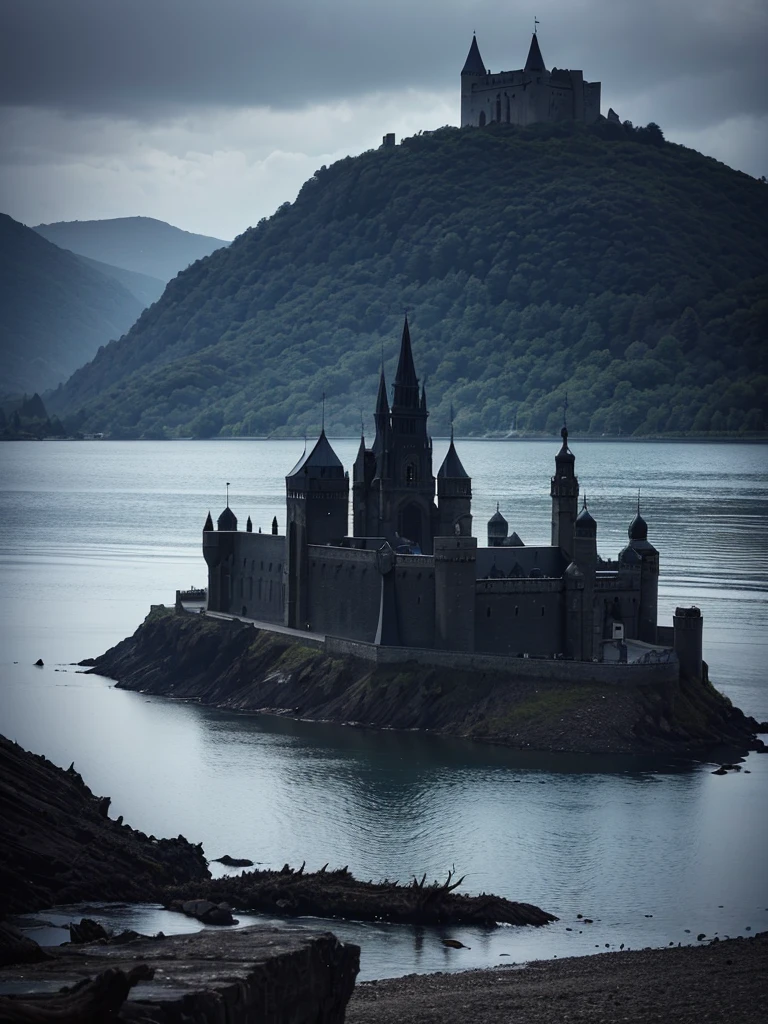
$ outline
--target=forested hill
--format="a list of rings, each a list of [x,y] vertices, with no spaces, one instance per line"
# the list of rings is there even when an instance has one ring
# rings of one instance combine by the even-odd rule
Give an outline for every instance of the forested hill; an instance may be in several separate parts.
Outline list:
[[[143,304],[119,282],[82,262],[79,257],[52,244],[24,225],[4,214],[0,216],[0,395],[37,391],[56,386],[96,353],[99,347],[126,332],[140,314]]]
[[[602,121],[589,128],[573,124],[440,130],[322,168],[303,186],[297,200],[177,277],[125,338],[108,346],[48,401],[54,410],[75,416],[82,429],[111,430],[115,436],[294,434],[317,429],[322,391],[328,393],[326,424],[330,432],[359,430],[361,408],[370,424],[382,347],[391,383],[404,309],[409,311],[417,371],[426,378],[433,432],[446,431],[452,401],[458,433],[505,434],[510,431],[557,431],[567,388],[570,426],[576,432],[647,435],[763,431],[768,425],[768,186],[686,148],[666,143],[655,125],[641,130]]]

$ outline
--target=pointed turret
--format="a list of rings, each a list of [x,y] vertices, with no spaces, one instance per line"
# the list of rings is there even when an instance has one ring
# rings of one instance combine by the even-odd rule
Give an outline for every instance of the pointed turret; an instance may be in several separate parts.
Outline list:
[[[217,525],[219,531],[237,531],[237,519],[235,515],[228,505],[227,505],[218,518]]]
[[[209,510],[203,529],[204,532],[213,531],[213,524],[211,514]]]
[[[419,393],[418,380],[415,369],[412,352],[408,319],[406,314],[404,322],[400,353],[394,384],[393,410],[397,408],[419,408]]]
[[[246,528],[246,532],[251,533],[252,533],[253,529],[252,520],[250,516],[250,514],[247,519]]]
[[[546,70],[536,34],[534,32],[531,42],[524,70],[529,73],[542,72]]]
[[[463,480],[469,480],[470,478],[463,466],[456,451],[454,444],[453,435],[451,437],[449,448],[437,475],[438,481],[442,479]]]
[[[380,376],[376,406],[374,417],[376,429],[373,451],[378,454],[386,448],[390,430],[390,414],[384,370],[382,365]]]
[[[482,60],[475,35],[473,34],[472,42],[461,75],[486,75],[486,70]]]

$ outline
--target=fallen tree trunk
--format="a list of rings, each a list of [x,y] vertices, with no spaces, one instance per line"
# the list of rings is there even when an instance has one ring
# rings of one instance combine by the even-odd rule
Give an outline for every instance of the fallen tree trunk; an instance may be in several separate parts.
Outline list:
[[[88,978],[69,989],[65,989],[53,996],[18,998],[0,996],[0,1021],[9,1024],[102,1024],[106,1021],[117,1019],[115,1015],[120,1009],[127,998],[131,988],[140,981],[152,979],[155,972],[145,964],[139,964],[128,972],[110,967],[92,979]]]
[[[165,890],[166,907],[179,911],[188,900],[204,899],[216,904],[225,903],[240,911],[255,911],[287,916],[309,916],[430,925],[455,924],[492,926],[501,923],[517,925],[542,925],[558,919],[533,904],[515,902],[489,894],[470,896],[454,892],[464,878],[454,882],[452,871],[444,883],[425,884],[426,876],[405,885],[387,880],[378,883],[356,880],[346,868],[305,873],[302,867],[295,870],[286,865],[279,871],[253,871],[234,876],[170,887]]]

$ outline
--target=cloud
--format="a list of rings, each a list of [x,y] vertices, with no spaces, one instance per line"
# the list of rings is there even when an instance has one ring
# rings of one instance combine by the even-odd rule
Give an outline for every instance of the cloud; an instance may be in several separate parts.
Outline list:
[[[145,214],[221,237],[231,237],[294,196],[302,183],[320,164],[378,145],[387,130],[402,135],[458,121],[459,72],[475,28],[486,67],[503,71],[523,66],[535,14],[540,18],[539,38],[547,65],[583,69],[586,79],[602,81],[603,112],[610,106],[636,123],[659,122],[670,140],[683,142],[757,176],[768,172],[764,54],[768,31],[768,4],[757,0],[524,0],[512,10],[495,0],[392,0],[384,6],[361,0],[167,0],[0,0],[0,208],[27,222]]]
[[[452,95],[403,92],[285,112],[265,109],[209,109],[147,125],[137,119],[120,119],[101,115],[69,116],[26,108],[0,114],[0,133],[5,140],[5,158],[0,167],[0,207],[27,224],[65,219],[95,219],[139,214],[169,221],[187,229],[230,239],[286,201],[293,201],[300,187],[320,166],[380,144],[384,131],[394,131],[399,137],[446,124],[455,103]]]
[[[764,53],[768,29],[768,7],[760,0],[677,0],[525,0],[512,11],[496,0],[393,0],[381,5],[362,0],[215,0],[1,0],[5,30],[0,36],[0,96],[4,105],[154,117],[190,107],[263,107],[295,110],[359,95],[414,88],[441,90],[454,85],[474,28],[487,66],[500,70],[523,66],[535,12],[541,20],[540,39],[548,63],[582,68],[588,78],[625,93],[686,79],[718,81],[699,107],[704,112],[716,99],[729,115],[748,113],[765,104]]]

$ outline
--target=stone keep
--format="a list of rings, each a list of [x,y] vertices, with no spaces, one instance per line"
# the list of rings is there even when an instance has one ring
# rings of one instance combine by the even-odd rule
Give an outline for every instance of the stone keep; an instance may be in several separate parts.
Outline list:
[[[552,68],[550,72],[545,66],[537,36],[534,32],[525,66],[522,70],[493,73],[485,67],[475,36],[472,41],[467,58],[461,73],[461,126],[483,127],[491,122],[526,125],[544,122],[570,121],[593,122],[600,116],[601,82],[584,82],[583,71]]]

